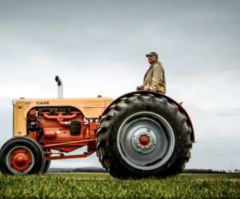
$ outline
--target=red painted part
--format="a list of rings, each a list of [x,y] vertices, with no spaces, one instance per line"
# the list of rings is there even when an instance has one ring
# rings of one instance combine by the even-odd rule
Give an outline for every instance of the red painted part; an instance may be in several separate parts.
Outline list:
[[[58,121],[60,125],[65,126],[70,126],[71,122],[69,121]]]
[[[90,151],[83,153],[85,154],[71,155],[65,155],[62,153],[53,153],[50,151],[46,151],[44,152],[46,156],[46,160],[50,160],[65,159],[78,158],[82,158],[86,157],[90,155],[94,152],[96,151]],[[59,156],[50,156],[54,154],[56,154]]]
[[[36,140],[37,140],[37,139],[39,135],[40,134],[36,131],[34,132],[33,132],[26,137],[34,138],[32,139]]]
[[[97,142],[95,141],[91,142],[89,142],[88,145],[88,153],[89,155],[95,152],[97,147]]]
[[[36,115],[36,109],[31,109],[33,110],[30,110],[28,114],[31,115]]]
[[[46,113],[43,114],[45,118],[52,120],[55,120],[60,121],[74,119],[77,115],[77,113],[75,113],[72,115],[63,115],[61,112],[57,115],[49,115]]]
[[[141,135],[139,139],[139,143],[144,146],[147,146],[150,142],[150,138],[146,135]]]
[[[47,155],[52,155],[52,152],[50,151],[44,151],[44,154]]]
[[[70,126],[71,122],[69,121],[62,121],[64,120],[68,120],[76,118],[78,113],[74,113],[73,115],[63,115],[61,112],[57,115],[48,115],[47,113],[43,113],[43,116],[47,119],[51,120],[55,120],[59,122],[60,125],[65,126]]]
[[[41,124],[43,128],[43,136],[39,139],[39,143],[45,148],[56,150],[60,152],[70,152],[80,148],[84,146],[88,146],[87,154],[93,154],[96,150],[96,131],[100,123],[91,122],[88,124],[84,124],[84,117],[80,111],[79,112],[75,111],[73,115],[64,115],[61,113],[57,113],[57,115],[51,115],[47,112],[43,113],[39,113],[38,117]],[[79,134],[71,134],[70,130],[70,126],[71,121],[62,121],[64,119],[73,119],[80,122],[80,126],[81,126]],[[40,134],[37,130],[27,136],[37,140]],[[63,158],[72,158],[69,155]],[[70,125],[68,125],[62,125],[66,122]],[[53,158],[58,160],[58,157]],[[35,111],[30,112],[34,114]],[[59,157],[60,160],[63,157]],[[52,157],[47,157],[50,158]]]
[[[63,146],[55,147],[51,147],[52,150],[56,150],[62,152],[64,152],[68,153],[78,149],[86,145],[83,144],[82,145],[74,146],[70,147],[72,146],[65,146],[61,147]]]
[[[194,143],[195,141],[195,137],[193,125],[190,117],[186,110],[180,105],[182,104],[180,104],[171,98],[166,95],[165,95],[161,93],[149,91],[133,91],[135,92],[131,92],[123,95],[114,100],[111,104],[108,105],[102,114],[103,115],[108,109],[112,104],[118,102],[120,99],[129,95],[140,93],[150,93],[154,95],[158,95],[164,97],[178,106],[179,109],[186,115],[187,119],[188,122],[192,129],[191,139]]]
[[[44,136],[40,139],[40,143],[44,144],[51,144],[67,142],[74,141],[88,140],[89,139],[96,138],[95,132],[93,133],[90,131],[95,131],[94,128],[90,128],[94,125],[88,124],[84,124],[83,114],[82,116],[80,113],[79,111],[79,114],[73,119],[79,121],[81,125],[81,130],[79,134],[73,135],[71,134],[69,126],[61,126],[57,120],[57,118],[53,119],[48,119],[44,116],[43,115],[39,115],[39,119],[43,127],[44,131]]]
[[[46,160],[50,160],[65,159],[79,158],[83,158],[88,156],[95,152],[96,150],[96,142],[89,142],[88,145],[88,152],[83,153],[85,154],[69,155],[65,155],[62,153],[53,153],[50,151],[46,151],[44,152],[46,156]],[[51,156],[54,154],[59,155],[57,156]],[[64,148],[63,146],[62,148]]]
[[[44,132],[44,138],[51,139],[53,139],[57,137],[57,135],[56,131],[48,131]]]
[[[88,144],[86,143],[92,142],[96,142],[96,139],[91,139],[87,140],[83,140],[75,141],[67,142],[63,142],[55,144],[47,144],[42,147],[45,148],[50,148],[58,146],[66,146],[64,145],[71,146],[84,146]]]
[[[65,156],[65,155],[56,156],[52,156],[46,157],[46,160],[53,160],[64,159],[79,158],[83,158],[88,156],[90,154],[86,153],[85,154],[75,155],[69,155]]]
[[[48,148],[53,150],[57,150],[61,152],[70,152],[75,150],[84,146],[88,146],[88,152],[93,151],[95,152],[96,150],[96,138],[92,139],[83,140],[75,141],[66,141],[58,142],[44,143],[43,148]]]
[[[22,172],[22,171],[26,171],[30,166],[32,162],[32,157],[31,155],[27,150],[23,149],[18,149],[14,151],[13,152],[10,157],[10,163],[12,167],[14,170]]]

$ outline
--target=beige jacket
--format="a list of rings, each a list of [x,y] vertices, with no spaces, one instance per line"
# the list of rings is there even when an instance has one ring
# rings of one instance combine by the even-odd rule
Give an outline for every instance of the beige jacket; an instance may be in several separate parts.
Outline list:
[[[149,90],[157,92],[160,92],[164,94],[166,93],[166,84],[164,70],[161,63],[159,62],[158,62],[154,64],[150,66],[150,67],[146,73],[144,77],[143,90]]]

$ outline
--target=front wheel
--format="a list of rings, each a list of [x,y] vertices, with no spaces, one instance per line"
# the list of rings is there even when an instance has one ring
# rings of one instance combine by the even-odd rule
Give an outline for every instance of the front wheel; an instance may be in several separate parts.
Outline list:
[[[0,169],[3,174],[25,175],[28,174],[40,174],[44,171],[45,165],[45,155],[43,150],[41,146],[34,140],[30,138],[26,137],[16,137],[7,141],[2,147],[0,153]]]
[[[97,135],[97,154],[101,163],[109,172],[113,176],[119,178],[135,178],[158,177],[165,177],[174,175],[181,172],[190,157],[190,150],[192,146],[192,142],[190,137],[192,130],[187,122],[186,116],[179,110],[177,105],[169,101],[163,96],[158,96],[148,93],[138,93],[123,98],[111,106],[108,110],[102,117]]]

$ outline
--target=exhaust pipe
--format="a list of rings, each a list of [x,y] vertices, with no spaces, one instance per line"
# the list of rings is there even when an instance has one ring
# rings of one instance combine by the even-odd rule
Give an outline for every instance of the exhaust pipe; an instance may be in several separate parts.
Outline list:
[[[55,79],[56,83],[57,81],[58,89],[58,98],[61,99],[63,98],[63,88],[62,81],[59,76],[56,76]]]

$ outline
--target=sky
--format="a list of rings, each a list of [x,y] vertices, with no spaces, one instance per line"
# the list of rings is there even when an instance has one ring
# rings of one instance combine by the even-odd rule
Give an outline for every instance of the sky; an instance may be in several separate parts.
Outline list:
[[[12,136],[12,99],[24,98],[57,98],[57,87],[54,81],[55,75],[59,75],[64,83],[64,98],[96,97],[99,93],[104,97],[116,98],[121,95],[135,90],[137,86],[142,84],[144,74],[149,66],[145,54],[153,50],[157,52],[165,70],[167,85],[167,95],[179,102],[183,101],[183,105],[188,112],[192,119],[195,131],[196,142],[193,146],[191,158],[185,168],[193,168],[227,170],[240,169],[240,74],[240,36],[240,0],[171,0],[167,1],[161,0],[88,0],[52,0],[48,1],[26,0],[0,0],[0,121],[1,126],[0,137],[0,146]],[[51,167],[72,167],[101,166],[95,153],[88,158],[56,161],[52,161]]]

